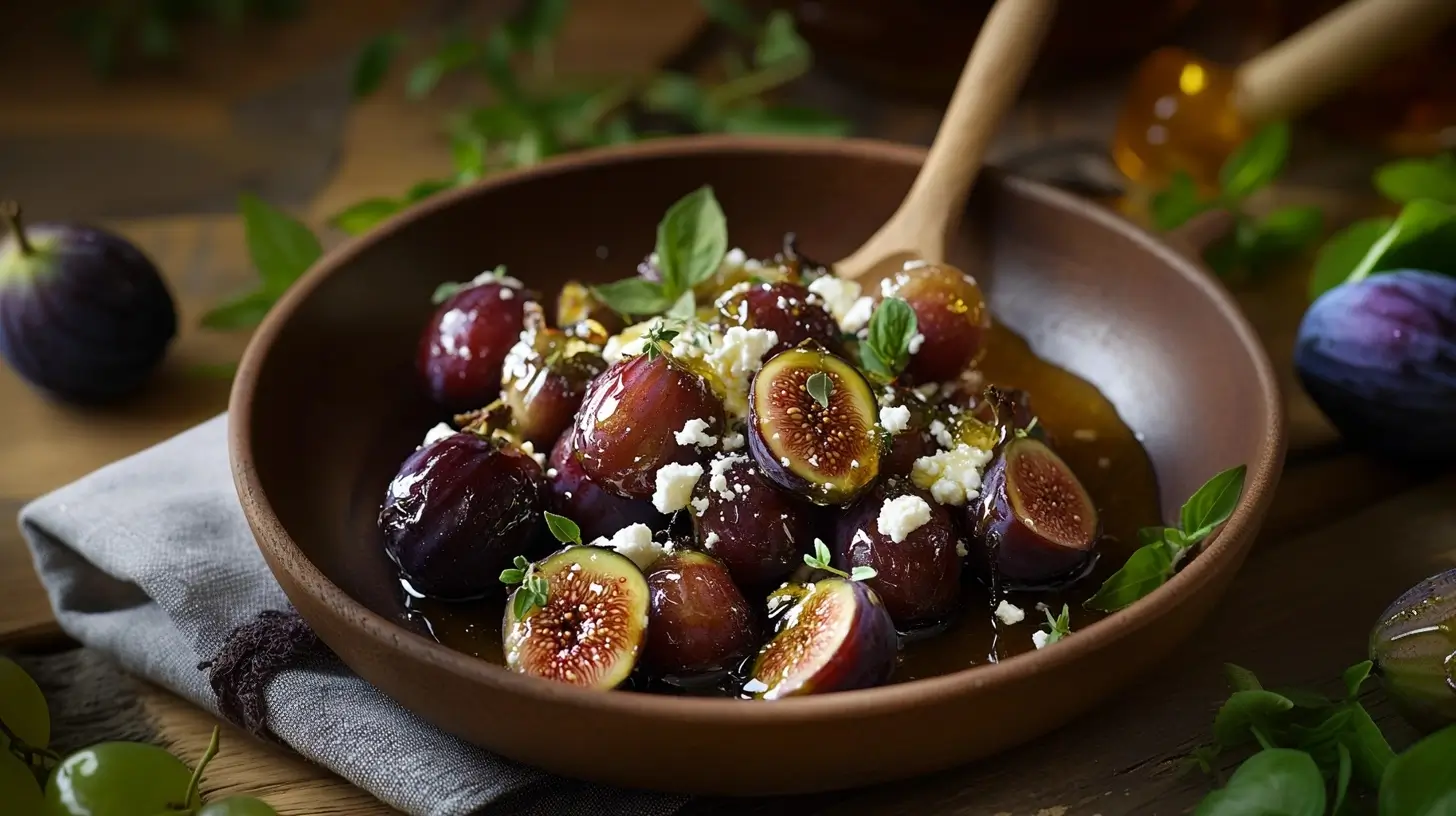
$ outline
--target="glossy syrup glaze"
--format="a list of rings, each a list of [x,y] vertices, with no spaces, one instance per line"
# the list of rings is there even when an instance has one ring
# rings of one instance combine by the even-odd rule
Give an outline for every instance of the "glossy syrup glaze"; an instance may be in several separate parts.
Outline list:
[[[1005,598],[1025,611],[1025,620],[1011,625],[1001,624],[993,614],[990,591],[967,575],[958,614],[946,627],[905,638],[892,683],[941,675],[1034,650],[1032,636],[1047,620],[1036,604],[1045,603],[1054,613],[1067,603],[1074,632],[1103,616],[1080,605],[1122,564],[1134,547],[1138,528],[1160,523],[1156,480],[1148,455],[1113,407],[1091,384],[1037,357],[1022,338],[998,324],[989,333],[988,348],[980,366],[989,384],[1027,390],[1039,421],[1049,433],[1055,449],[1080,478],[1100,512],[1104,534],[1097,546],[1099,558],[1091,573],[1070,589],[1056,592],[1012,593]],[[489,662],[502,664],[501,600],[453,604],[405,596],[408,620],[444,645]],[[722,683],[693,689],[694,693],[737,693],[731,678]],[[633,683],[627,687],[643,689],[647,686]]]

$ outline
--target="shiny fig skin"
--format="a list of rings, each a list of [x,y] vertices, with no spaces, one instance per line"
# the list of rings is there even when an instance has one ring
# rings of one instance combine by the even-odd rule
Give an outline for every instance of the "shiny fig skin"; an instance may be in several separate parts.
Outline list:
[[[709,452],[692,444],[678,444],[674,435],[692,419],[704,419],[709,434],[720,434],[727,425],[722,402],[705,379],[673,360],[669,354],[642,354],[620,360],[591,383],[572,428],[573,443],[583,468],[592,480],[618,495],[630,498],[651,498],[655,489],[656,472],[669,463],[688,464],[707,460]]]
[[[797,283],[785,281],[776,283],[751,284],[732,291],[719,301],[719,311],[727,321],[750,328],[774,330],[779,342],[765,354],[765,359],[808,341],[817,342],[832,353],[843,356],[840,328],[832,315],[816,301],[807,288]]]
[[[904,299],[916,314],[918,330],[924,339],[919,348],[911,357],[905,373],[907,380],[920,383],[952,381],[979,360],[984,351],[986,333],[990,327],[990,313],[980,287],[971,276],[948,264],[915,266],[897,273],[885,282],[882,288],[884,294]]]
[[[1296,340],[1294,364],[1306,392],[1349,442],[1380,457],[1414,463],[1441,463],[1456,459],[1456,277],[1419,270],[1403,270],[1374,276],[1327,291],[1310,305],[1303,317]]]
[[[1034,438],[1016,435],[1001,448],[984,473],[979,498],[965,505],[964,529],[970,534],[970,563],[987,582],[1009,589],[1037,589],[1069,585],[1084,576],[1094,564],[1096,544],[1101,535],[1100,520],[1092,500],[1071,469],[1049,447]]]
[[[758,622],[752,607],[738,588],[723,563],[705,553],[688,550],[673,553],[657,560],[646,573],[650,602],[648,636],[641,658],[642,668],[653,675],[666,678],[689,677],[721,672],[735,668],[753,652],[758,642]]]
[[[814,525],[815,517],[809,505],[783,490],[768,479],[749,457],[741,453],[721,455],[710,464],[695,488],[694,497],[699,504],[690,508],[697,545],[724,563],[736,583],[752,596],[760,596],[783,581],[800,565],[815,535]]]
[[[907,480],[885,480],[847,509],[838,520],[833,547],[835,566],[848,574],[855,567],[872,567],[877,575],[863,582],[878,595],[899,631],[909,631],[945,622],[957,611],[960,597],[963,543],[950,509],[934,501],[929,493],[916,487]],[[906,495],[919,496],[931,509],[931,519],[897,543],[878,530],[878,515],[885,502]]]
[[[459,432],[419,448],[406,459],[389,485],[378,518],[386,552],[399,568],[402,577],[418,593],[448,601],[482,597],[501,592],[499,574],[537,541],[544,505],[542,471],[534,459],[509,442],[468,432]]]
[[[639,522],[656,530],[665,526],[666,517],[658,513],[649,500],[625,498],[608,491],[588,478],[572,447],[572,433],[566,432],[561,435],[552,449],[548,462],[549,503],[555,513],[571,519],[578,524],[584,541],[591,541],[599,537],[610,537],[619,530]]]
[[[468,284],[441,302],[422,331],[417,351],[416,368],[430,399],[451,411],[458,412],[476,409],[496,399],[500,393],[503,363],[510,349],[517,343],[523,328],[525,302],[538,299],[533,293],[513,285],[513,281],[487,279],[481,282]]]
[[[909,426],[889,437],[880,460],[879,469],[882,477],[909,476],[916,459],[936,453],[939,448],[929,429],[935,415],[929,405],[912,397],[898,399],[895,404],[905,406],[910,412]]]
[[[777,617],[776,635],[760,650],[743,691],[745,697],[769,700],[874,687],[888,682],[898,661],[898,640],[892,620],[876,593],[862,583],[831,577],[803,587],[787,587],[784,591],[789,606]]]
[[[1369,642],[1369,656],[1382,685],[1404,719],[1423,733],[1430,733],[1456,723],[1456,568],[1428,578],[1407,591],[1384,611],[1372,631]]]
[[[79,405],[104,405],[137,393],[161,363],[178,329],[174,299],[153,262],[123,237],[93,226],[50,223],[22,226],[15,207],[10,236],[0,237],[0,354],[27,383],[61,401]]]
[[[569,428],[591,381],[607,368],[597,347],[547,326],[541,308],[536,303],[527,303],[525,327],[504,361],[502,387],[504,401],[511,410],[511,426],[514,433],[541,449],[550,445]]]

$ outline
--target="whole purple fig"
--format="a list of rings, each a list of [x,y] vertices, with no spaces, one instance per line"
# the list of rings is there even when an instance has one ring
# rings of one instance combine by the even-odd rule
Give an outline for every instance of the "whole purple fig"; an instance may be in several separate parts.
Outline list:
[[[1436,462],[1456,457],[1456,278],[1423,270],[1400,270],[1340,286],[1325,293],[1310,306],[1301,323],[1295,350],[1295,367],[1306,392],[1348,440],[1379,455],[1411,462]]]
[[[153,262],[121,236],[90,226],[50,223],[23,226],[18,204],[0,201],[0,213],[9,223],[10,235],[0,238],[0,353],[20,376],[37,388],[67,402],[89,405],[113,401],[135,392],[160,363],[177,331],[175,303]]]

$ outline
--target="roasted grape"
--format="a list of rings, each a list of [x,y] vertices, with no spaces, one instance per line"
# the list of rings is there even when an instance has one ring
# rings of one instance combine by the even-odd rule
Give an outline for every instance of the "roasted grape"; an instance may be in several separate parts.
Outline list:
[[[807,341],[815,341],[831,352],[842,355],[841,333],[837,322],[816,300],[803,285],[789,282],[745,284],[731,290],[720,301],[719,308],[722,315],[730,324],[770,330],[777,335],[778,343],[766,353],[770,357]]]
[[[541,448],[549,447],[569,427],[590,382],[607,368],[597,347],[547,326],[541,308],[536,303],[528,303],[525,312],[525,326],[518,341],[505,358],[502,384],[505,404],[511,409],[511,428],[515,434]]]
[[[757,642],[757,623],[753,611],[722,562],[702,552],[682,551],[658,559],[647,572],[646,580],[650,595],[648,635],[641,661],[644,669],[659,677],[689,677],[722,672],[734,668],[752,652]]]
[[[832,577],[807,586],[787,587],[770,600],[782,603],[784,608],[777,611],[776,634],[757,656],[750,677],[743,689],[745,696],[767,700],[872,687],[888,681],[896,665],[898,644],[894,624],[878,596],[862,583]]]
[[[692,517],[699,546],[724,563],[736,582],[748,592],[755,595],[765,592],[782,582],[802,561],[807,545],[814,537],[812,508],[771,482],[747,455],[739,453],[721,455],[710,463],[706,478],[700,479],[695,489]]]
[[[906,373],[907,378],[920,383],[953,381],[979,360],[984,348],[985,335],[990,326],[990,314],[979,286],[972,277],[947,264],[914,266],[896,274],[884,283],[883,293],[904,299],[916,313],[919,334],[924,338],[912,355]]]
[[[550,503],[556,513],[571,519],[578,524],[584,542],[600,537],[609,537],[619,530],[639,522],[655,529],[662,527],[667,518],[658,513],[649,500],[625,498],[606,490],[588,478],[572,447],[572,433],[562,433],[551,453],[547,474],[550,491]]]
[[[487,275],[457,290],[441,302],[425,327],[419,342],[416,363],[418,371],[431,398],[451,411],[464,411],[477,408],[496,399],[500,391],[503,363],[508,352],[517,342],[523,327],[525,301],[539,299],[509,277]]]
[[[849,508],[839,519],[834,548],[835,565],[847,573],[858,567],[871,567],[877,574],[863,582],[878,595],[897,627],[903,632],[943,622],[955,612],[960,594],[961,562],[965,547],[954,525],[951,512],[905,479],[883,481]],[[909,504],[925,518],[908,532],[896,517]]]

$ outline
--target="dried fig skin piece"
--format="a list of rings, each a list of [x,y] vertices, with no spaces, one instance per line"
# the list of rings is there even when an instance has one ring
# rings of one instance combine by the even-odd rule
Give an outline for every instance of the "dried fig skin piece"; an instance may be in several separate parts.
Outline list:
[[[649,591],[644,575],[630,559],[608,548],[570,544],[533,566],[534,575],[546,581],[545,605],[529,607],[522,616],[517,616],[517,594],[528,590],[524,584],[513,592],[506,604],[502,628],[506,665],[511,671],[586,688],[606,690],[621,686],[634,672],[646,639],[649,625]]]
[[[769,700],[874,687],[888,682],[898,661],[898,642],[893,623],[878,596],[862,583],[832,577],[809,585],[782,588],[783,604],[777,612],[776,634],[757,655],[742,694],[749,699]]]

